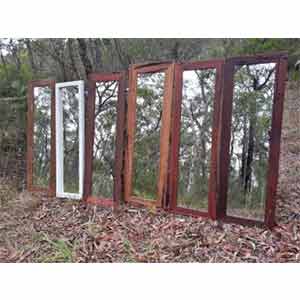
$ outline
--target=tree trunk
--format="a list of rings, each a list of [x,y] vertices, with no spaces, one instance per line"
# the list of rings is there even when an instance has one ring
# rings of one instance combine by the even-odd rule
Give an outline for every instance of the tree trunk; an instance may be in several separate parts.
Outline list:
[[[251,191],[252,170],[252,166],[254,154],[254,146],[255,126],[254,121],[256,119],[251,118],[250,122],[249,131],[249,140],[247,157],[246,166],[245,178],[244,187],[244,192],[246,195],[246,193]]]
[[[88,74],[92,73],[93,68],[92,65],[92,64],[88,56],[88,51],[86,43],[84,39],[77,39],[79,47],[79,54],[80,56],[85,69],[85,76],[87,79]]]
[[[76,65],[76,61],[74,57],[74,49],[73,51],[74,46],[73,41],[72,39],[68,39],[67,43],[68,49],[69,54],[72,68],[74,73],[77,78],[80,78],[80,72],[79,74],[78,69]]]
[[[33,52],[30,39],[25,39],[25,44],[27,48],[29,60],[32,71],[35,76],[37,72],[36,66],[34,60]]]
[[[3,67],[6,77],[7,79],[8,77],[8,73],[6,61],[0,48],[0,54],[1,60]]]
[[[127,69],[131,63],[131,62],[130,58],[128,54],[124,54],[121,47],[120,43],[118,39],[113,39],[116,51],[119,58],[120,62],[125,70],[126,69]]]
[[[94,43],[95,47],[95,57],[96,69],[97,71],[101,71],[102,67],[103,67],[102,64],[102,60],[101,45],[102,47],[100,39],[95,39]]]
[[[247,136],[247,122],[246,118],[244,118],[243,123],[243,131],[242,148],[242,155],[241,159],[242,161],[240,173],[240,185],[243,186],[244,186],[246,170],[246,164],[247,154],[246,156],[247,150],[248,141]]]

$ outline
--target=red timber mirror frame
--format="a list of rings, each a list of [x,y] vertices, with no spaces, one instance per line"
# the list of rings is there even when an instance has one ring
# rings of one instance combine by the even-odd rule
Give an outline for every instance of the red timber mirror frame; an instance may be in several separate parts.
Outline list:
[[[222,95],[223,60],[212,60],[208,61],[185,63],[180,63],[175,65],[175,99],[173,107],[171,148],[169,178],[168,183],[168,196],[169,201],[168,206],[170,211],[176,213],[185,215],[209,217],[213,219],[217,219],[217,202],[219,183],[218,178],[220,131],[220,114]],[[206,106],[210,97],[210,112],[206,111],[205,115],[210,117],[209,125],[210,129],[206,138],[211,139],[211,142],[204,142],[210,145],[210,150],[205,151],[210,153],[210,159],[208,159],[205,172],[208,172],[204,188],[205,191],[203,196],[207,205],[206,209],[200,208],[195,208],[199,202],[199,195],[193,198],[194,207],[185,207],[179,204],[180,175],[180,147],[184,137],[181,133],[185,124],[182,118],[193,119],[187,124],[186,131],[190,131],[189,135],[194,137],[193,145],[198,144],[202,133],[201,123],[204,116],[200,107],[205,99]],[[184,72],[189,79],[187,83],[193,83],[193,80],[198,82],[196,88],[193,86],[195,95],[191,96],[187,90],[191,87],[187,85],[184,79]],[[213,93],[208,96],[207,87],[203,86],[206,79],[213,76],[210,82]],[[189,163],[187,158],[184,167],[186,170],[192,168]],[[195,158],[199,162],[203,156],[198,154]],[[193,122],[198,129],[196,133],[192,128]],[[193,167],[195,173],[200,173],[200,169]],[[185,96],[183,91],[184,85],[187,92]],[[213,74],[209,73],[213,70]],[[183,185],[187,185],[186,181]]]
[[[27,101],[27,189],[31,192],[40,192],[46,194],[47,196],[54,197],[56,192],[56,161],[55,138],[55,80],[35,80],[29,82],[28,86]]]
[[[125,152],[125,167],[124,172],[125,176],[124,180],[125,198],[126,202],[134,205],[152,207],[164,207],[167,185],[167,177],[169,158],[170,135],[171,125],[171,114],[173,91],[174,63],[151,63],[131,66],[129,76],[129,90],[127,116],[127,138]],[[158,117],[155,136],[157,149],[148,154],[138,156],[140,161],[146,162],[151,155],[156,155],[156,162],[144,169],[144,179],[148,179],[147,170],[152,168],[152,173],[155,173],[155,182],[147,185],[153,190],[149,197],[143,192],[136,192],[134,185],[137,181],[137,161],[136,150],[141,148],[142,141],[139,145],[137,149],[137,131],[140,136],[142,131],[146,137],[151,135],[149,128],[143,121],[147,117],[143,116],[143,112],[149,111],[148,118],[155,106],[157,108],[156,112],[153,116]],[[160,93],[158,97],[155,89],[151,91],[151,85],[159,82],[160,88]],[[142,129],[136,127],[139,121],[144,124]],[[141,91],[147,94],[140,96]],[[148,93],[147,90],[146,85],[148,85]]]
[[[88,100],[86,103],[86,131],[85,164],[84,195],[83,200],[89,203],[110,207],[118,207],[123,198],[122,184],[123,155],[123,151],[125,127],[125,88],[126,72],[105,74],[90,74],[88,78]],[[97,170],[101,172],[101,168],[106,169],[106,173],[98,174],[94,169],[97,156],[101,165]],[[109,123],[102,124],[103,116],[106,112],[110,115],[110,119]],[[96,120],[103,131],[98,133],[96,126]],[[96,153],[98,150],[102,151],[101,160]],[[107,182],[106,186],[101,186],[102,182]],[[98,184],[101,184],[94,190],[94,186]],[[96,145],[98,138],[99,145]],[[102,143],[99,139],[102,138]]]
[[[264,226],[271,228],[276,225],[275,221],[276,191],[278,179],[281,134],[285,86],[287,79],[287,53],[275,53],[275,54],[238,57],[232,58],[227,60],[224,68],[224,86],[221,122],[220,169],[220,190],[218,204],[217,217],[227,222],[233,222],[247,225]],[[233,137],[232,133],[234,128],[232,124],[236,109],[238,99],[235,94],[236,90],[236,79],[235,74],[244,67],[250,75],[250,79],[257,85],[264,86],[271,73],[273,77],[272,85],[273,91],[269,98],[271,108],[268,112],[268,117],[264,120],[268,122],[269,130],[264,134],[268,147],[265,151],[265,166],[264,185],[261,189],[262,208],[261,219],[236,216],[229,212],[229,203],[233,194],[229,195],[230,182],[232,179],[232,167],[230,154],[233,147]],[[266,105],[267,100],[261,101],[256,95],[254,103],[256,122],[261,122],[264,112],[257,113],[259,105]],[[269,73],[264,80],[254,82],[254,75],[249,70],[256,68],[256,74],[260,74],[265,69],[270,66],[273,66]],[[261,143],[261,139],[257,139],[256,144]],[[262,159],[256,159],[257,163]],[[268,66],[263,68],[258,66]],[[254,168],[252,165],[252,173]],[[252,161],[254,160],[252,155]]]
[[[183,63],[163,62],[132,65],[129,69],[128,99],[126,103],[126,72],[105,74],[91,74],[88,78],[88,101],[86,101],[85,130],[86,141],[85,148],[84,192],[83,199],[89,203],[112,207],[116,207],[123,201],[133,205],[163,208],[174,213],[195,216],[204,216],[215,220],[270,227],[275,226],[276,191],[278,179],[281,133],[284,95],[287,76],[287,53],[282,53],[229,58],[225,60],[214,60]],[[28,91],[27,140],[27,187],[29,191],[45,193],[50,196],[55,196],[56,187],[55,126],[55,80],[38,80],[29,82]],[[261,219],[234,215],[230,206],[234,198],[239,199],[235,191],[244,191],[238,185],[244,171],[241,162],[248,161],[241,158],[254,140],[263,152],[252,152],[258,157],[251,158],[252,168],[257,168],[257,174],[252,169],[253,186],[258,192],[253,193],[251,200],[258,194],[263,204]],[[186,181],[182,181],[180,167],[190,168],[189,157],[193,157],[194,174],[198,174],[199,163],[206,162],[200,174],[208,173],[198,186],[204,187],[199,197],[199,190],[193,196],[195,201],[202,199],[206,206],[183,206],[181,201],[186,199],[180,192]],[[192,130],[187,130],[189,143],[192,147],[198,141],[197,136],[209,140],[210,146],[202,145],[209,156],[204,157],[200,155],[201,151],[187,150],[184,160],[181,158],[182,128],[190,126],[191,121],[184,123],[187,116],[196,123],[199,121],[197,134]],[[195,72],[198,77],[211,83],[203,89],[210,93],[210,108],[201,112],[203,90],[192,95],[190,91],[183,93],[189,86],[184,79],[188,72]],[[252,82],[254,92],[260,92],[268,75],[261,75],[262,80],[254,78],[265,72],[272,78],[273,92],[257,93],[242,99],[244,83]],[[250,136],[252,116],[257,125],[257,136],[250,142],[240,142],[242,138]],[[45,153],[47,165],[41,161],[37,168],[39,153],[35,148],[40,149],[46,140]],[[202,121],[201,117],[209,113],[209,129],[201,136]],[[95,140],[99,139],[98,126],[105,129],[102,142],[95,147]],[[264,181],[260,188],[256,188],[261,182],[258,174],[263,170]],[[107,92],[106,99],[99,103],[99,94]],[[98,157],[93,151],[103,149],[103,155]],[[107,114],[103,117],[100,104],[104,106]],[[43,120],[47,121],[48,130],[43,130]],[[94,173],[94,167],[97,171],[106,169],[106,173]],[[214,70],[214,77],[205,73]],[[94,190],[93,183],[98,183],[98,189]],[[241,150],[244,145],[248,147],[246,151]],[[250,189],[245,179],[245,188]],[[263,158],[265,163],[257,163]],[[238,137],[232,142],[235,133]],[[231,151],[237,146],[237,152]],[[199,87],[191,87],[198,91]],[[187,108],[189,114],[184,115]],[[238,136],[239,131],[245,132]],[[234,121],[240,118],[240,122]]]

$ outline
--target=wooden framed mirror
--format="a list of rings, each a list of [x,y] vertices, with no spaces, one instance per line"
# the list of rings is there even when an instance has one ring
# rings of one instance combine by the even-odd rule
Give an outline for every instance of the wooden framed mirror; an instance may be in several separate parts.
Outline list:
[[[27,107],[27,189],[31,192],[42,192],[49,196],[55,196],[56,185],[55,178],[56,172],[55,167],[56,163],[55,142],[55,81],[51,80],[37,80],[35,81],[30,81],[28,85]]]
[[[171,112],[173,92],[174,64],[166,63],[158,64],[134,65],[130,68],[129,81],[129,88],[127,122],[127,136],[125,156],[125,202],[139,205],[163,207],[165,204],[165,200],[167,185],[167,177],[169,161],[170,130],[171,122]]]
[[[99,204],[103,206],[116,207],[123,201],[123,179],[122,175],[123,165],[124,140],[125,128],[125,82],[126,72],[121,73],[107,74],[93,74],[89,75],[89,95],[87,105],[86,124],[86,160],[84,198],[88,203]]]
[[[171,211],[176,213],[195,216],[209,216],[213,219],[216,219],[218,187],[218,168],[219,130],[222,84],[223,60],[207,61],[176,64],[175,69],[175,100],[173,108],[172,123],[172,134],[170,168],[169,177],[169,194],[170,196],[169,207]]]
[[[276,191],[278,176],[281,131],[285,83],[287,79],[287,54],[280,54],[262,55],[234,58],[227,60],[225,68],[224,91],[224,98],[222,116],[222,144],[221,151],[222,159],[220,173],[222,179],[220,189],[220,217],[227,221],[253,225],[265,225],[272,228],[275,224],[275,211]]]

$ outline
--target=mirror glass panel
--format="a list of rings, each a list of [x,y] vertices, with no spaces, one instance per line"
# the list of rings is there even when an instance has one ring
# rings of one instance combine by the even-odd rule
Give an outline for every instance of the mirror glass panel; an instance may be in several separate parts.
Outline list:
[[[234,77],[234,89],[230,149],[230,169],[227,208],[227,215],[263,221],[266,194],[266,190],[271,127],[275,77],[275,64],[271,63],[269,64],[263,64],[236,66]]]
[[[95,129],[93,149],[92,185],[92,195],[113,199],[114,177],[115,142],[116,136],[117,112],[118,90],[118,81],[107,81],[105,82],[96,82],[95,108],[94,123]]]
[[[51,87],[34,87],[33,93],[34,97],[34,101],[33,128],[33,186],[45,188],[49,188],[50,178],[51,147]]]
[[[157,196],[157,186],[159,171],[160,147],[160,130],[162,118],[162,114],[164,89],[165,73],[163,72],[138,74],[137,83],[136,116],[136,123],[133,160],[133,195],[148,200],[155,200]]]
[[[62,103],[63,115],[63,144],[64,148],[63,155],[64,173],[63,171],[64,185],[64,193],[79,193],[79,90],[78,86],[68,86],[60,88],[60,95]]]
[[[180,147],[179,152],[179,176],[177,202],[177,206],[187,208],[205,211],[208,209],[208,184],[210,173],[210,164],[212,141],[213,113],[216,73],[216,69],[210,69],[206,70],[191,70],[183,72],[183,85],[181,109]]]

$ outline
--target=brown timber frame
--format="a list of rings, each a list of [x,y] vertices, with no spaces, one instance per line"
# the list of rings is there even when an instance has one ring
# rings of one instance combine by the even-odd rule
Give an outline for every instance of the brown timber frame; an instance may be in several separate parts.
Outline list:
[[[270,228],[275,226],[276,191],[278,179],[280,148],[284,95],[287,78],[287,54],[282,52],[268,54],[230,58],[225,60],[220,59],[185,63],[162,62],[131,65],[129,69],[128,100],[126,100],[127,72],[103,74],[89,74],[88,79],[88,98],[85,104],[85,159],[83,200],[89,203],[112,207],[117,207],[123,202],[137,206],[156,207],[162,208],[177,214],[208,217],[212,219],[246,225],[263,226]],[[265,63],[276,63],[272,118],[270,138],[264,220],[260,221],[227,215],[227,199],[230,156],[229,150],[230,146],[235,66],[252,65]],[[216,70],[215,91],[213,109],[212,141],[208,195],[208,211],[204,211],[179,207],[177,201],[179,170],[179,158],[183,72],[187,70],[205,70],[212,69]],[[135,141],[137,94],[137,84],[138,74],[165,72],[160,138],[160,155],[158,168],[157,191],[157,199],[145,199],[133,195],[134,145]],[[27,189],[31,192],[42,192],[49,196],[55,196],[56,192],[55,109],[55,80],[36,80],[29,82],[27,98],[28,107],[27,116]],[[118,85],[117,120],[116,129],[114,172],[114,187],[112,199],[104,198],[92,194],[93,150],[95,130],[95,116],[96,82],[117,81]],[[51,91],[51,146],[50,179],[48,187],[33,186],[33,167],[34,91],[34,87],[49,87]]]
[[[167,178],[169,158],[170,137],[171,123],[171,116],[173,92],[174,66],[174,63],[155,63],[136,65],[131,65],[129,73],[129,91],[127,117],[127,138],[125,152],[125,176],[124,180],[125,200],[128,203],[139,206],[158,207],[164,207],[167,188]],[[152,73],[156,73],[159,72],[165,72],[164,92],[162,114],[162,119],[160,137],[160,154],[159,169],[157,187],[157,198],[152,200],[143,199],[132,195],[133,158],[134,148],[134,142],[136,122],[136,109],[137,87],[137,80],[138,74]]]
[[[56,193],[56,159],[55,136],[55,80],[33,80],[28,83],[27,100],[27,190],[30,192],[39,192],[44,194],[50,197],[54,197]],[[34,161],[33,152],[34,136],[33,138],[34,130],[34,90],[35,87],[49,87],[51,90],[51,133],[50,170],[50,178],[48,187],[44,187],[34,186],[33,179],[33,167]]]
[[[287,53],[274,53],[276,54],[238,57],[227,59],[224,70],[224,85],[221,122],[221,137],[220,154],[222,158],[220,164],[220,191],[218,203],[217,218],[221,219],[227,222],[232,222],[247,225],[265,226],[271,228],[276,225],[275,220],[276,191],[278,180],[280,145],[282,122],[285,85],[287,78]],[[273,104],[271,132],[270,137],[269,157],[268,168],[266,193],[265,206],[265,214],[263,222],[255,220],[231,216],[227,216],[227,198],[230,154],[229,150],[231,135],[231,127],[234,81],[234,66],[262,64],[264,63],[275,63],[276,67]]]
[[[126,72],[120,72],[122,73],[102,74],[90,74],[88,78],[88,100],[86,103],[86,122],[85,133],[86,137],[85,152],[84,192],[83,199],[85,201],[92,204],[97,204],[108,207],[118,207],[123,199],[123,191],[122,187],[123,175],[122,177],[123,167],[123,161],[125,126],[125,88]],[[96,90],[96,82],[106,82],[108,81],[114,81],[118,82],[117,117],[115,147],[114,177],[113,198],[106,198],[96,195],[92,195],[93,150],[95,130],[95,112]]]
[[[219,185],[218,180],[218,169],[219,161],[218,157],[220,140],[220,111],[221,105],[223,69],[224,61],[222,60],[213,60],[209,61],[203,61],[187,63],[176,64],[175,69],[175,97],[173,107],[172,128],[171,153],[169,179],[169,208],[171,212],[185,215],[209,217],[213,219],[217,219],[217,198]],[[178,164],[179,160],[180,136],[181,118],[182,90],[183,86],[183,72],[189,70],[206,70],[208,69],[212,69],[216,70],[215,92],[214,96],[213,113],[213,120],[212,143],[210,169],[208,200],[208,211],[204,211],[193,209],[178,207],[177,200],[179,169]]]

